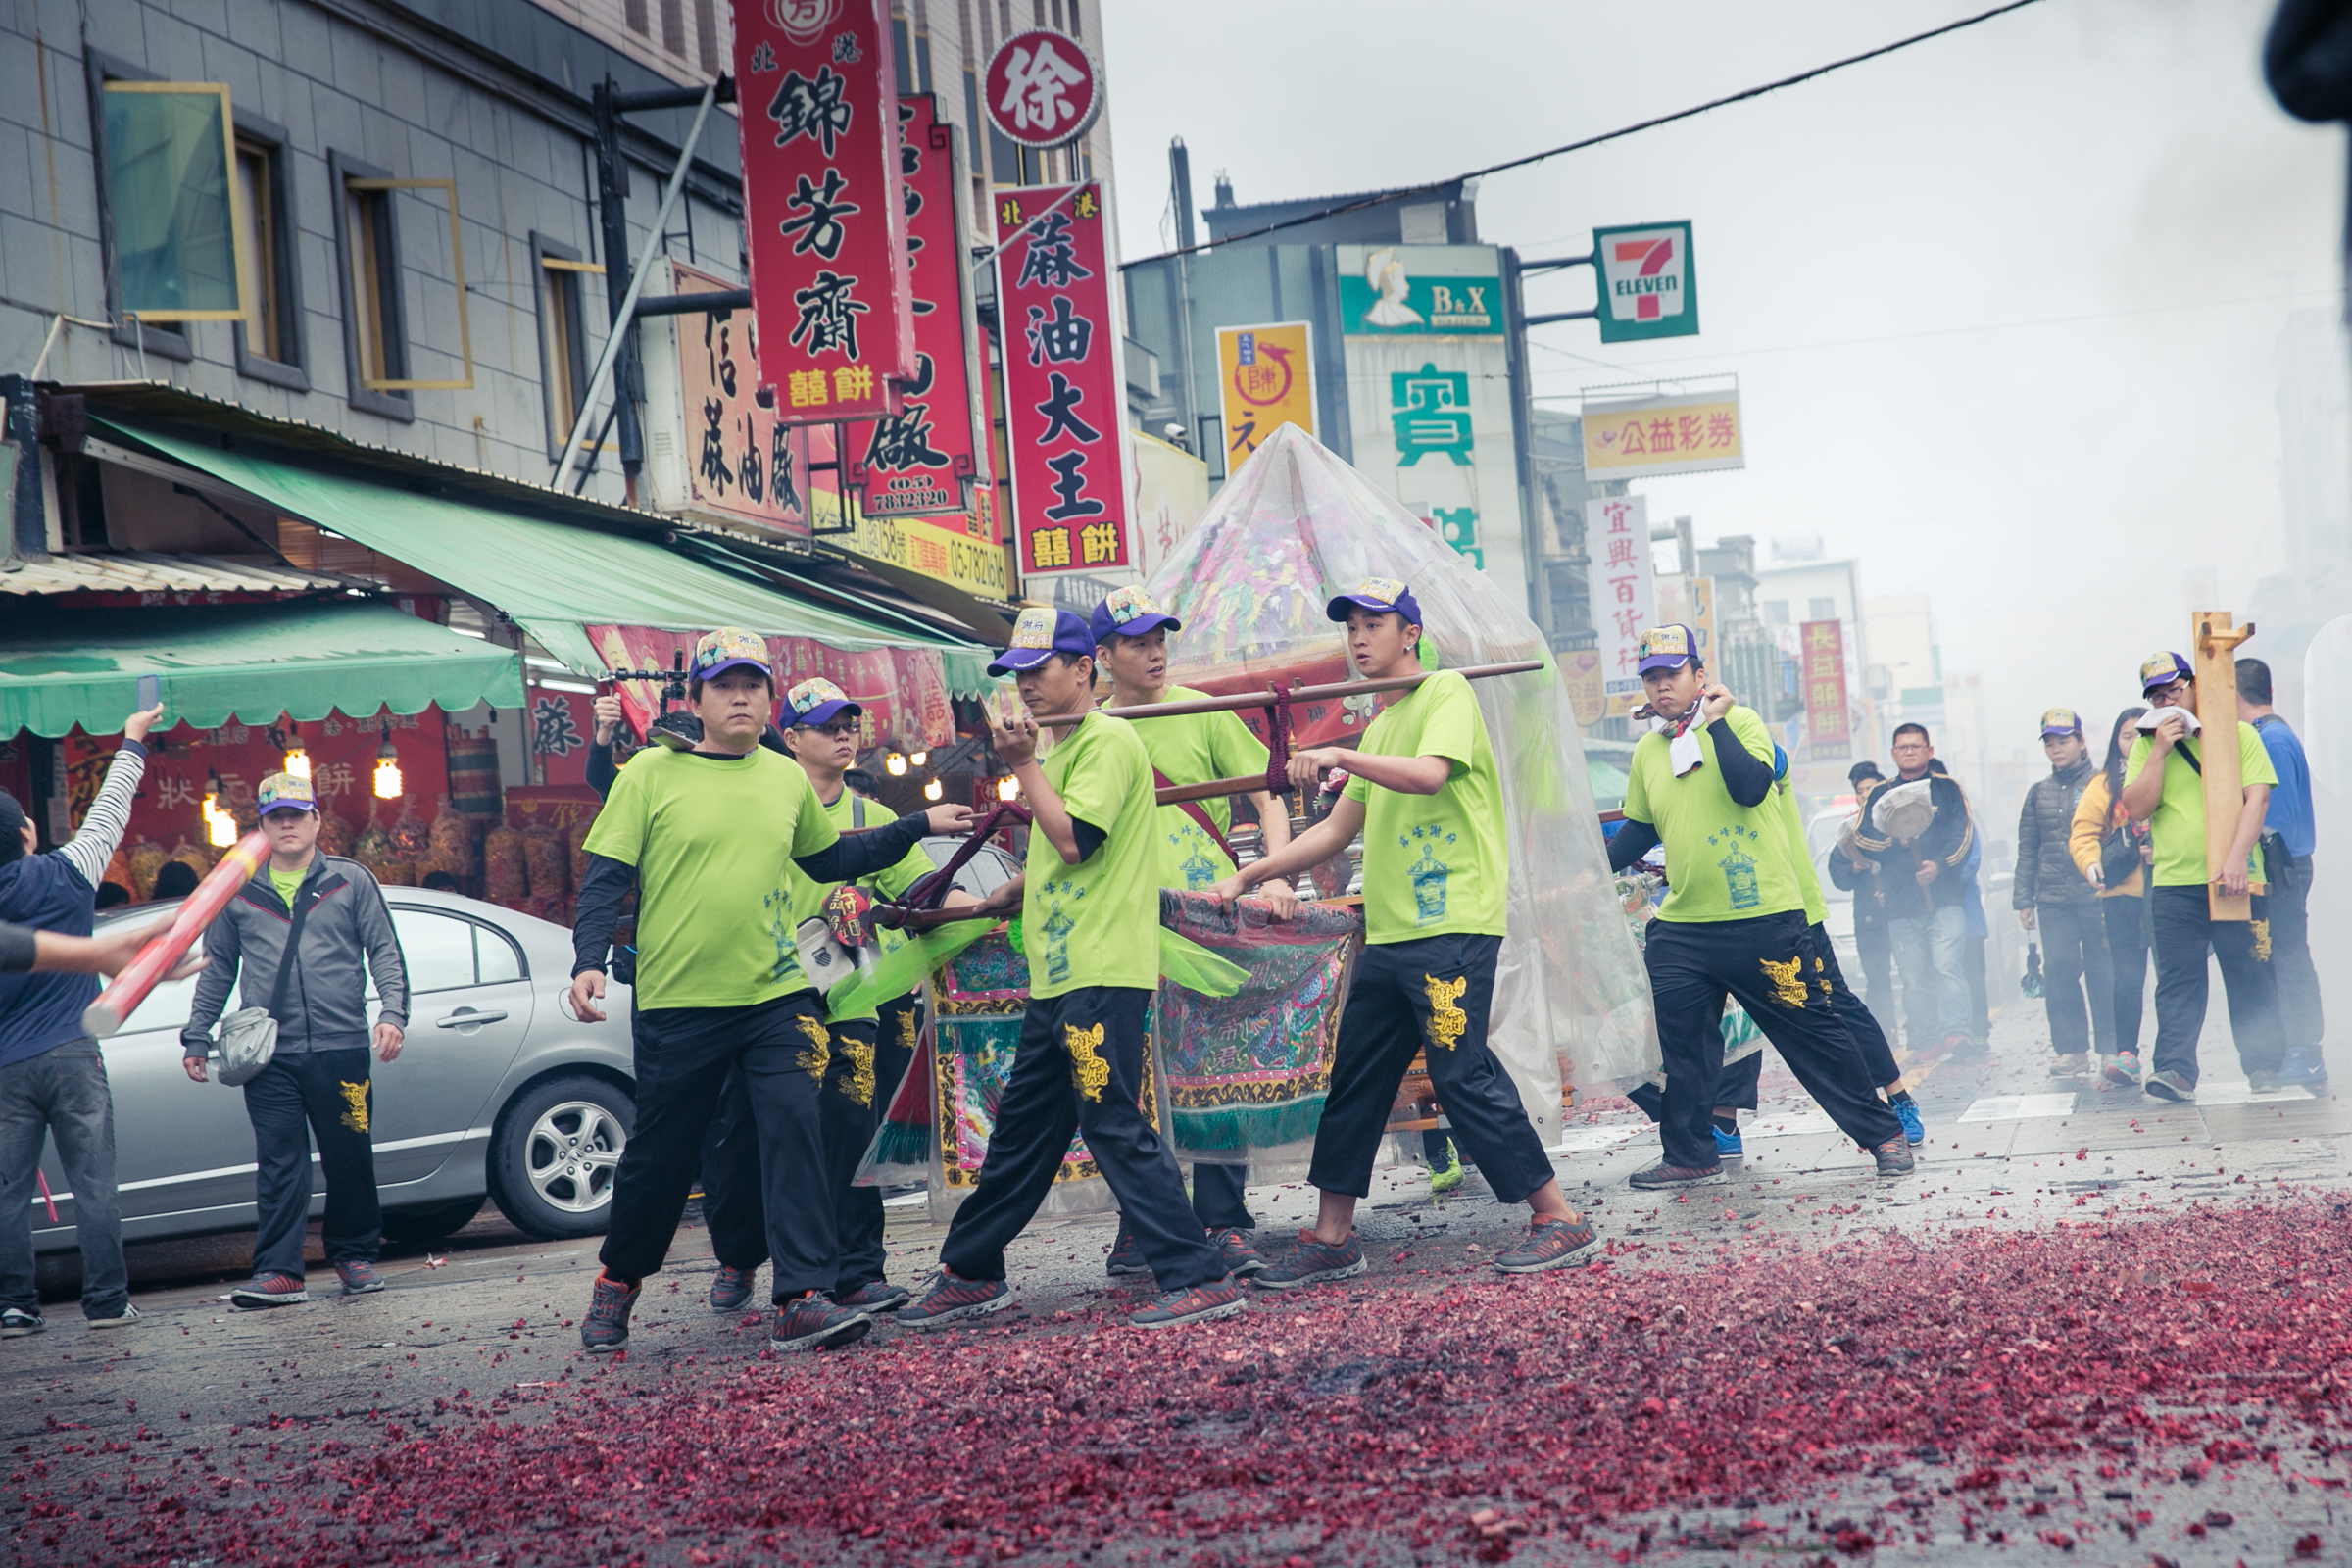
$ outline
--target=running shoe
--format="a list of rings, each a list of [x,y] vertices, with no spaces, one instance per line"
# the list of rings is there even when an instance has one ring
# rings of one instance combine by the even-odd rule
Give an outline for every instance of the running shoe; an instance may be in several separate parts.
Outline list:
[[[2050,1070],[2050,1077],[2054,1079],[2070,1079],[2082,1077],[2088,1069],[2087,1053],[2069,1053],[2058,1054]]]
[[[911,1293],[906,1288],[878,1278],[861,1286],[856,1291],[835,1297],[838,1305],[872,1314],[898,1311],[911,1299]]]
[[[1727,1132],[1720,1123],[1713,1123],[1711,1129],[1719,1157],[1743,1157],[1743,1138],[1736,1129]]]
[[[1218,1249],[1229,1273],[1238,1278],[1255,1275],[1266,1267],[1266,1260],[1253,1247],[1251,1233],[1238,1228],[1209,1229],[1208,1238]]]
[[[2149,1074],[2142,1087],[2145,1093],[2158,1099],[2178,1102],[2193,1101],[2194,1087],[2181,1073],[2168,1070]]]
[[[1586,1265],[1600,1255],[1601,1244],[1589,1220],[1568,1221],[1549,1215],[1534,1216],[1527,1238],[1520,1246],[1494,1255],[1494,1266],[1503,1273],[1526,1273]]]
[[[86,1318],[87,1325],[90,1329],[99,1330],[112,1329],[131,1326],[142,1320],[142,1314],[132,1305],[125,1301],[118,1315]]]
[[[928,1283],[923,1295],[900,1312],[896,1321],[903,1325],[927,1330],[955,1320],[994,1313],[1009,1303],[1009,1287],[1002,1280],[984,1281],[963,1279],[943,1265]]]
[[[2250,1090],[2257,1093],[2274,1092],[2283,1087],[2280,1075],[2277,1072],[2266,1069],[2249,1070],[2248,1081]]]
[[[1141,1329],[1159,1329],[1209,1321],[1242,1313],[1246,1310],[1242,1286],[1230,1273],[1220,1279],[1181,1290],[1162,1294],[1152,1304],[1130,1315],[1129,1325]]]
[[[1876,1159],[1876,1174],[1883,1179],[1911,1174],[1915,1168],[1915,1160],[1907,1142],[1901,1138],[1894,1138],[1878,1145],[1871,1152]]]
[[[2140,1060],[2135,1052],[2123,1052],[2105,1058],[2103,1076],[2108,1082],[2125,1087],[2138,1087],[2140,1082]]]
[[[307,1302],[309,1298],[303,1277],[282,1272],[256,1276],[230,1292],[231,1306],[248,1310],[270,1308]]]
[[[1972,1061],[1987,1059],[1991,1055],[1988,1042],[1965,1035],[1956,1035],[1948,1041],[1947,1060],[1954,1062]]]
[[[1719,1162],[1713,1166],[1697,1167],[1675,1165],[1662,1160],[1633,1174],[1628,1181],[1634,1188],[1650,1191],[1727,1185],[1729,1180]]]
[[[1889,1108],[1893,1110],[1902,1126],[1906,1143],[1916,1146],[1924,1142],[1925,1132],[1924,1124],[1915,1101],[1907,1099],[1888,1102]]]
[[[384,1289],[385,1282],[369,1260],[361,1259],[338,1262],[333,1265],[344,1296],[375,1293]]]
[[[1460,1187],[1465,1179],[1465,1171],[1457,1149],[1447,1140],[1445,1161],[1442,1165],[1434,1162],[1430,1166],[1430,1183],[1433,1196],[1442,1196]]]
[[[623,1284],[600,1272],[594,1283],[591,1304],[581,1324],[581,1342],[589,1353],[606,1353],[621,1349],[627,1342],[629,1317],[640,1293],[639,1284]]]
[[[1362,1275],[1368,1268],[1359,1238],[1352,1232],[1343,1244],[1334,1245],[1321,1242],[1311,1230],[1301,1230],[1296,1243],[1251,1278],[1255,1286],[1284,1290]]]
[[[1106,1273],[1112,1277],[1149,1275],[1151,1270],[1130,1231],[1122,1224],[1106,1262]]]
[[[39,1313],[11,1307],[0,1311],[0,1339],[31,1336],[45,1332],[47,1326]]]
[[[870,1313],[837,1304],[822,1293],[813,1290],[775,1306],[769,1341],[769,1348],[782,1352],[821,1349],[847,1345],[866,1337],[874,1325]]]
[[[2303,1047],[2289,1047],[2278,1075],[2281,1085],[2316,1087],[2327,1083],[2328,1076],[2323,1060],[2314,1050]]]
[[[709,1293],[709,1303],[714,1314],[725,1316],[740,1313],[753,1300],[757,1267],[741,1268],[721,1263],[717,1269]]]

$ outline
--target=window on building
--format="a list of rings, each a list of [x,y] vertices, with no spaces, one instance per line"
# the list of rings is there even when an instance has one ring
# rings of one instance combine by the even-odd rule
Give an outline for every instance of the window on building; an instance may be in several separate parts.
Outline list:
[[[331,184],[338,196],[335,226],[349,402],[356,408],[404,420],[414,416],[408,390],[387,384],[408,379],[409,365],[398,231],[392,191],[368,186],[390,176],[384,172],[330,153]]]
[[[682,58],[686,51],[683,0],[661,0],[661,10],[662,33],[662,47],[671,54]]]
[[[624,23],[630,31],[640,36],[650,36],[650,24],[648,0],[624,0]]]
[[[1776,600],[1762,602],[1761,609],[1764,623],[1769,626],[1785,626],[1789,624],[1788,602]]]
[[[291,187],[284,152],[284,130],[240,114],[234,151],[240,219],[245,228],[240,248],[249,313],[233,326],[236,366],[241,375],[303,391],[309,390]]]
[[[584,305],[583,273],[603,273],[603,267],[584,262],[574,249],[534,232],[530,238],[538,274],[541,360],[550,458],[559,458],[577,419],[590,371]]]
[[[695,0],[696,40],[700,67],[703,73],[716,74],[722,70],[716,0]]]
[[[1816,621],[1838,619],[1836,602],[1833,597],[1814,597],[1809,600],[1808,618]]]
[[[153,320],[236,319],[247,315],[233,167],[231,110],[226,88],[214,84],[105,79],[101,93],[107,202],[111,216],[112,280],[120,312]]]

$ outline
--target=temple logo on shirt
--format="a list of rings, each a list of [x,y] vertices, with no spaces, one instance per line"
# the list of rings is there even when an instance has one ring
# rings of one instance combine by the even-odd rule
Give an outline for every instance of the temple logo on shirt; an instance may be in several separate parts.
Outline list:
[[[1069,936],[1077,923],[1062,907],[1061,900],[1066,896],[1073,905],[1085,898],[1087,890],[1066,880],[1048,883],[1042,891],[1049,901],[1047,916],[1040,928],[1045,940],[1047,980],[1051,984],[1057,984],[1069,978],[1070,969],[1067,946]]]
[[[790,896],[780,889],[765,894],[763,907],[768,916],[768,930],[775,948],[775,958],[767,978],[773,982],[797,976],[801,973],[798,949],[789,915]]]
[[[1761,904],[1762,897],[1756,861],[1741,844],[1741,839],[1756,840],[1761,836],[1754,830],[1735,824],[1707,837],[1710,846],[1723,847],[1728,845],[1729,853],[1716,862],[1725,875],[1731,908],[1736,910],[1755,907]]]
[[[1186,890],[1205,889],[1220,879],[1220,868],[1205,856],[1198,831],[1178,831],[1166,835],[1169,845],[1189,849],[1190,853],[1180,864]]]
[[[1408,867],[1407,874],[1413,890],[1417,923],[1425,924],[1446,917],[1449,865],[1436,858],[1438,848],[1454,844],[1459,836],[1434,824],[1413,828],[1409,833],[1398,836],[1398,847],[1409,852],[1416,840],[1421,843],[1421,858]]]

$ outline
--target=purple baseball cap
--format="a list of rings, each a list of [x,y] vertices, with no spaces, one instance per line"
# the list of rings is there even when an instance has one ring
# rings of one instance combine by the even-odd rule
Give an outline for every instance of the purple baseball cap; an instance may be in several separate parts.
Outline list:
[[[1010,646],[986,668],[991,677],[1034,668],[1058,652],[1092,658],[1098,645],[1087,622],[1071,612],[1033,607],[1022,611],[1015,622]]]
[[[1354,592],[1335,596],[1327,603],[1327,617],[1336,622],[1345,622],[1351,607],[1381,612],[1396,612],[1407,625],[1425,625],[1419,604],[1401,580],[1375,577],[1366,579]]]
[[[1637,673],[1645,674],[1654,670],[1676,668],[1698,659],[1698,641],[1689,625],[1671,623],[1645,629],[1638,640],[1639,664]]]
[[[846,712],[852,719],[861,716],[862,709],[836,684],[820,676],[800,682],[788,690],[786,701],[795,726],[822,727]]]
[[[2139,674],[2143,695],[2177,680],[2195,680],[2195,671],[2187,661],[2176,652],[2160,651],[2141,662]]]
[[[720,627],[699,638],[693,653],[690,667],[695,679],[708,681],[733,668],[744,667],[756,669],[774,680],[766,644],[759,637],[735,627]]]
[[[1090,630],[1097,645],[1108,645],[1114,637],[1137,637],[1162,627],[1172,631],[1181,630],[1181,621],[1169,613],[1140,586],[1130,585],[1114,590],[1092,612]]]

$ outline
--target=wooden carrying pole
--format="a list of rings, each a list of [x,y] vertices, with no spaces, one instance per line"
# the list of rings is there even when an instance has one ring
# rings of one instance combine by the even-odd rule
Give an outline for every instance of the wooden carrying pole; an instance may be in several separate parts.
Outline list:
[[[2241,822],[2243,786],[2237,741],[2238,714],[2234,650],[2255,633],[2253,623],[2235,629],[2231,612],[2224,611],[2192,612],[2192,647],[2200,736],[2196,742],[2205,801],[2209,910],[2213,920],[2250,921],[2250,896],[2226,896],[2218,879]],[[2267,887],[2249,882],[2250,893],[2267,893]]]

